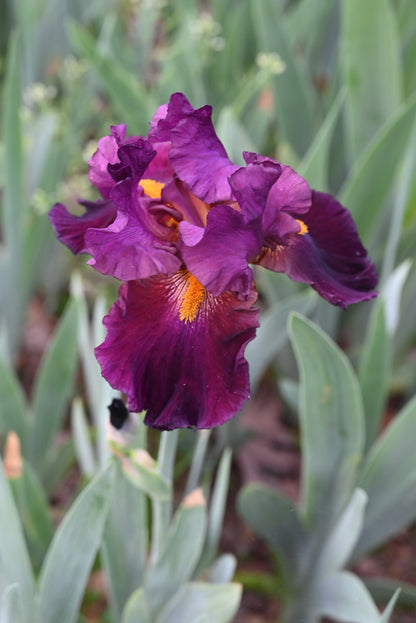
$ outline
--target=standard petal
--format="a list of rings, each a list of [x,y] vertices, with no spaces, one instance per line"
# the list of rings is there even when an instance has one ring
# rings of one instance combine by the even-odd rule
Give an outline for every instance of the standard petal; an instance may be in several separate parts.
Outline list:
[[[183,221],[179,225],[182,257],[188,269],[215,297],[227,290],[237,293],[237,297],[249,297],[252,287],[252,272],[248,265],[248,261],[256,257],[262,248],[262,233],[260,224],[258,220],[247,223],[241,213],[226,205],[219,205],[213,207],[208,214],[205,230]]]
[[[239,168],[230,161],[222,144],[215,133],[211,118],[211,106],[205,106],[188,115],[173,128],[170,134],[172,145],[170,156],[172,166],[178,175],[189,187],[192,192],[203,201],[207,203],[224,202],[233,198],[228,178]]]
[[[170,141],[170,132],[181,120],[194,111],[194,109],[185,96],[178,92],[171,95],[169,102],[159,107],[152,119],[148,136],[149,140],[153,143],[157,143],[161,142]]]
[[[172,179],[174,172],[169,158],[170,142],[164,142],[160,143],[154,143],[153,147],[156,151],[156,155],[151,161],[143,174],[143,178],[156,180],[165,184]]]
[[[98,141],[96,152],[91,157],[88,162],[89,166],[89,180],[99,191],[104,198],[108,198],[114,185],[114,180],[107,169],[108,164],[113,164],[119,161],[117,154],[118,149],[124,140],[126,127],[124,123],[117,126],[111,126],[111,135],[103,137]]]
[[[255,291],[248,301],[241,302],[228,291],[216,299],[202,288],[194,278],[183,270],[170,277],[156,276],[148,280],[127,282],[121,286],[118,300],[103,321],[108,331],[106,339],[95,351],[104,376],[112,386],[127,394],[129,407],[133,411],[148,410],[144,422],[152,427],[166,430],[183,427],[210,428],[222,424],[238,412],[249,397],[248,365],[244,357],[245,345],[254,338],[258,320],[258,311],[252,307],[256,297]]]
[[[82,216],[77,216],[70,213],[62,203],[55,204],[49,213],[49,218],[56,236],[60,242],[64,244],[75,254],[87,252],[85,244],[85,235],[89,228],[107,228],[114,220],[117,213],[117,207],[110,201],[100,201],[96,202],[80,201],[80,204],[86,208],[86,212]]]
[[[231,175],[229,182],[235,198],[238,202],[241,208],[242,213],[249,219],[257,218],[263,215],[269,193],[271,188],[279,178],[282,172],[282,165],[274,161],[268,159],[260,164],[254,164],[250,162],[246,167],[239,168],[235,173]]]
[[[312,208],[302,219],[305,227],[303,231],[287,236],[284,244],[280,243],[273,248],[265,249],[259,263],[265,267],[278,272],[285,272],[292,280],[307,283],[316,289],[320,295],[331,303],[345,308],[349,304],[373,298],[377,294],[373,291],[377,283],[376,270],[360,240],[350,213],[329,194],[312,191]]]
[[[132,136],[125,138],[125,123],[117,126],[111,126],[111,135],[101,138],[98,142],[97,149],[89,161],[89,181],[95,185],[104,198],[109,198],[116,183],[123,179],[130,177],[137,181],[142,177],[145,170],[149,168],[151,162],[157,154],[156,150],[148,140],[139,136]],[[156,167],[153,167],[153,172],[164,171],[168,167],[166,150],[161,147],[160,154]]]
[[[238,170],[231,178],[230,182],[234,195],[239,203],[243,213],[249,218],[254,218],[261,214],[264,238],[282,239],[288,233],[299,231],[299,225],[296,219],[301,217],[309,210],[311,203],[311,191],[307,182],[292,169],[273,160],[260,155],[246,152],[244,156],[247,162],[247,166]]]
[[[138,182],[142,177],[152,160],[156,156],[156,151],[148,140],[138,137],[132,142],[127,142],[119,148],[117,154],[119,160],[115,163],[109,163],[107,167],[108,171],[114,180],[113,185],[114,187],[114,182],[118,182],[128,178]]]

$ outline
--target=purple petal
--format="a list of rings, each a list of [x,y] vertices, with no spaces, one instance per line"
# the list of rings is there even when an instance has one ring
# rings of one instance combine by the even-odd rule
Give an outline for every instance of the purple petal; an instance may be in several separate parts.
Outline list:
[[[162,191],[162,199],[165,204],[172,206],[181,214],[181,219],[197,225],[205,225],[210,206],[196,197],[182,181],[175,177],[171,182],[164,187]]]
[[[194,109],[185,96],[181,93],[174,93],[171,96],[168,104],[164,104],[159,107],[152,119],[148,136],[151,143],[156,143],[170,141],[170,132],[181,120],[194,111]]]
[[[190,188],[193,193],[206,203],[224,202],[232,198],[231,189],[227,178],[239,168],[230,161],[222,144],[216,135],[211,119],[211,106],[205,106],[188,115],[173,128],[170,134],[172,143],[170,157],[172,165],[178,175]]]
[[[81,201],[79,203],[86,208],[86,212],[81,216],[77,216],[70,213],[63,204],[55,204],[49,213],[49,218],[56,236],[60,242],[64,244],[75,254],[87,252],[85,244],[85,235],[89,228],[106,228],[114,221],[117,211],[115,204],[109,201],[99,201],[97,202]]]
[[[125,137],[125,125],[121,124],[117,126],[111,126],[111,135],[103,137],[98,141],[97,150],[89,160],[89,179],[97,188],[104,198],[109,198],[115,183],[128,177],[139,180],[157,153],[151,143],[145,138],[138,136]],[[154,170],[167,168],[166,155],[162,147],[158,162]]]
[[[251,307],[257,297],[254,291],[250,300],[242,302],[228,292],[216,298],[202,289],[198,291],[196,317],[181,321],[181,310],[196,282],[187,272],[181,271],[168,278],[159,275],[148,280],[125,283],[121,286],[118,300],[103,321],[108,331],[106,339],[95,351],[104,376],[113,387],[127,394],[129,407],[133,411],[148,410],[144,422],[152,427],[167,430],[183,427],[210,428],[222,424],[238,412],[249,397],[249,384],[248,365],[244,357],[245,346],[255,335],[255,330],[258,325],[258,311]]]
[[[292,169],[275,161],[256,154],[246,152],[244,156],[248,166],[240,169],[231,177],[230,182],[235,196],[241,207],[243,213],[253,218],[261,214],[264,238],[280,239],[289,233],[294,233],[300,229],[297,219],[309,210],[311,203],[311,191],[307,182]]]
[[[179,229],[182,240],[180,247],[184,261],[188,269],[215,297],[227,290],[234,292],[240,297],[249,297],[252,287],[252,272],[248,265],[249,259],[256,258],[262,247],[262,232],[258,221],[247,224],[241,213],[226,205],[219,205],[213,207],[208,214],[205,230],[183,221],[179,225]]]
[[[169,158],[170,142],[164,142],[160,143],[154,143],[152,147],[156,150],[156,154],[147,167],[143,174],[143,178],[148,179],[152,179],[161,182],[166,183],[172,179],[174,172]]]
[[[180,261],[175,255],[175,242],[177,235],[175,230],[162,224],[150,211],[153,200],[145,196],[141,188],[137,188],[132,180],[125,180],[116,186],[112,194],[119,208],[116,219],[109,227],[100,229],[89,228],[85,236],[85,245],[92,258],[88,263],[101,273],[111,275],[121,280],[127,280],[145,278],[160,272],[165,274],[174,272],[180,267]]]
[[[253,219],[263,215],[269,193],[271,188],[279,178],[282,172],[282,165],[272,160],[266,160],[260,164],[255,164],[249,163],[246,167],[242,167],[232,174],[229,181],[234,196],[241,208],[242,213],[249,219]]]
[[[124,140],[126,127],[124,123],[117,126],[111,126],[111,135],[103,137],[98,141],[97,150],[89,160],[89,180],[99,191],[104,198],[108,198],[114,185],[114,181],[107,169],[108,164],[112,164],[118,162],[117,150]]]
[[[302,219],[307,228],[307,232],[288,235],[285,245],[280,245],[265,252],[259,263],[265,267],[278,272],[285,272],[292,280],[307,283],[317,290],[320,295],[331,303],[345,308],[349,304],[373,298],[377,294],[373,291],[377,283],[377,276],[375,268],[360,241],[356,228],[349,212],[331,196],[324,193],[312,191],[312,206],[308,214],[304,215]]]
[[[119,148],[117,154],[118,158],[118,162],[108,164],[107,168],[114,181],[113,184],[127,178],[131,178],[137,182],[142,178],[144,173],[155,156],[156,152],[151,143],[145,139],[137,137],[135,141],[131,143],[126,143]]]

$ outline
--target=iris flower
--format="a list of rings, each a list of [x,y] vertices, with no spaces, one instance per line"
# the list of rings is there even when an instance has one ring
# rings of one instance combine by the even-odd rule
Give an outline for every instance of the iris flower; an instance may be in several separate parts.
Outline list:
[[[286,273],[292,280],[309,284],[326,300],[341,307],[372,298],[377,279],[375,269],[361,243],[349,212],[328,194],[312,191],[306,181],[289,167],[255,153],[244,153],[245,167],[232,164],[214,129],[209,105],[195,111],[184,95],[177,93],[155,112],[147,137],[125,135],[125,125],[112,126],[110,135],[100,139],[97,150],[89,162],[89,178],[103,198],[95,202],[80,201],[86,212],[80,216],[71,215],[61,203],[54,206],[49,217],[59,240],[75,254],[88,253],[91,257],[88,263],[101,273],[122,280],[118,298],[103,321],[108,335],[95,352],[103,375],[112,386],[126,394],[130,411],[146,411],[145,424],[162,430],[183,427],[208,428],[222,424],[238,412],[249,397],[249,373],[243,350],[255,336],[258,323],[257,296],[251,265],[257,264],[273,271]]]

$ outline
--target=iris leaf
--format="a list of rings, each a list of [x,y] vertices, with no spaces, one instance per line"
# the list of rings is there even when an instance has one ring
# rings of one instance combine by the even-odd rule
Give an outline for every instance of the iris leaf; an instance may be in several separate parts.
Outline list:
[[[121,623],[152,623],[152,619],[149,612],[145,599],[143,587],[135,591],[130,597],[123,612]]]
[[[316,325],[294,313],[289,320],[289,331],[300,373],[300,412],[302,447],[302,492],[303,508],[307,524],[324,535],[352,493],[357,468],[362,456],[364,440],[364,422],[361,396],[357,379],[347,358],[337,346]]]
[[[354,553],[354,558],[362,556],[410,523],[416,516],[416,463],[414,455],[414,441],[416,433],[416,399],[414,398],[397,414],[394,420],[372,447],[365,462],[359,484],[368,494],[368,501],[363,530]]]
[[[253,484],[245,487],[241,492],[238,499],[238,509],[243,518],[259,537],[265,540],[270,549],[279,556],[279,560],[287,575],[287,580],[294,581],[298,570],[297,568],[301,561],[306,543],[306,535],[297,513],[294,502],[281,493],[259,484]]]
[[[24,623],[21,602],[20,588],[18,584],[11,584],[3,590],[0,596],[0,623]]]
[[[185,621],[188,623],[200,623],[204,616],[209,623],[229,623],[237,611],[241,597],[241,585],[233,583],[227,584],[213,584],[198,582],[191,582],[181,587],[181,588],[166,606],[156,620],[156,623],[182,623]]]
[[[49,510],[49,502],[44,490],[41,485],[37,476],[29,464],[25,462],[21,476],[11,480],[11,486],[22,523],[28,550],[35,572],[39,570],[54,533],[54,527]]]
[[[2,287],[0,291],[0,310],[5,320],[7,331],[7,343],[9,355],[14,355],[18,345],[21,325],[24,309],[24,301],[22,301],[21,278],[25,207],[24,189],[22,132],[20,116],[21,102],[19,39],[15,32],[10,36],[7,58],[6,72],[2,100],[2,114],[1,119],[2,139],[4,151],[3,174],[2,208],[0,212],[3,238],[7,254],[2,263]]]
[[[276,303],[262,315],[260,325],[257,331],[256,339],[249,343],[246,349],[246,357],[249,363],[250,369],[250,379],[251,389],[254,394],[259,384],[264,373],[276,355],[286,342],[288,338],[286,328],[289,315],[293,310],[303,314],[309,313],[312,309],[317,299],[316,295],[312,290],[301,294],[289,297]]]
[[[389,337],[387,331],[385,315],[385,307],[383,302],[380,298],[374,305],[370,319],[367,336],[361,358],[359,370],[359,379],[362,393],[365,418],[366,433],[365,437],[367,448],[371,446],[378,431],[385,402],[387,397],[391,355]]]
[[[341,91],[335,99],[326,117],[299,166],[299,174],[306,179],[312,188],[329,192],[329,182],[328,178],[329,166],[329,154],[335,125],[338,119],[342,107],[345,100],[345,91]]]
[[[273,0],[251,0],[250,4],[253,27],[257,41],[258,49],[268,53],[277,53],[285,64],[286,68],[284,72],[273,79],[273,91],[275,102],[275,109],[279,122],[282,138],[289,143],[298,156],[302,156],[306,151],[312,140],[313,128],[312,110],[313,106],[313,90],[307,86],[307,79],[301,66],[291,48],[281,11]]]
[[[367,0],[364,4],[359,0],[349,0],[342,3],[342,29],[341,54],[344,79],[347,88],[346,117],[351,158],[354,162],[358,156],[402,102],[402,76],[400,43],[396,15],[392,5],[388,0]]]
[[[18,513],[9,484],[0,461],[0,591],[12,584],[18,584],[23,615],[23,622],[32,620],[34,591],[35,585],[29,558]]]
[[[375,229],[381,218],[381,211],[391,190],[392,184],[397,170],[397,166],[406,150],[414,121],[416,109],[416,96],[412,95],[381,128],[356,161],[353,168],[340,193],[340,198],[343,204],[352,212],[362,239],[368,244]],[[369,184],[369,180],[376,180],[376,183]]]
[[[14,430],[19,437],[21,444],[23,455],[26,451],[28,426],[26,401],[20,384],[11,368],[0,358],[0,436],[5,436],[7,432]]]
[[[111,502],[103,537],[102,549],[103,561],[109,583],[110,595],[116,621],[121,620],[121,615],[128,600],[138,586],[142,585],[147,553],[147,504],[145,495],[130,483],[126,478],[119,465],[117,465]]]
[[[56,532],[42,568],[39,581],[39,613],[38,620],[44,623],[74,623],[77,619],[79,608],[89,574],[100,544],[110,502],[113,477],[113,470],[111,466],[95,478],[86,488],[77,499]]]
[[[41,366],[35,381],[33,406],[34,412],[34,424],[30,441],[30,459],[34,466],[40,466],[49,447],[55,433],[59,428],[65,415],[65,407],[71,391],[77,360],[77,312],[75,302],[70,301],[56,331],[51,344],[42,361]]]
[[[193,504],[187,502],[185,497],[185,503],[180,506],[167,536],[164,547],[155,563],[149,570],[144,585],[146,602],[148,603],[149,609],[154,615],[160,611],[166,601],[187,581],[191,578],[202,551],[206,526],[206,513],[205,506],[198,501]],[[183,620],[189,620],[185,615]]]

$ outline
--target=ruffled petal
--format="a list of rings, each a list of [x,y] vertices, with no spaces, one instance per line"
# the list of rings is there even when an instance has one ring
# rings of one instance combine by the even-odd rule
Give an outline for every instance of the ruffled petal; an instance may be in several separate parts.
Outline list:
[[[109,198],[112,190],[117,182],[130,177],[137,181],[141,178],[143,174],[157,154],[157,152],[148,140],[139,136],[133,136],[125,138],[125,123],[117,126],[111,126],[111,134],[102,138],[98,141],[97,149],[89,161],[89,179],[97,188],[104,198]],[[164,172],[168,166],[166,149],[161,147],[159,158],[156,164],[153,168],[153,172]],[[169,164],[169,171],[173,173],[172,169]]]
[[[107,169],[108,164],[113,164],[119,161],[117,154],[118,149],[124,140],[126,128],[126,124],[121,124],[117,126],[111,126],[111,135],[103,137],[98,141],[97,149],[89,160],[89,180],[99,191],[104,198],[108,198],[114,185],[114,180]]]
[[[49,218],[56,236],[60,242],[67,246],[74,254],[78,254],[87,252],[85,244],[85,235],[89,228],[107,228],[114,220],[117,213],[117,207],[110,201],[100,201],[96,202],[80,201],[79,203],[86,208],[86,212],[82,216],[77,216],[70,213],[62,203],[55,204],[49,213]]]
[[[258,166],[251,164],[245,167],[241,167],[232,174],[229,181],[234,196],[240,205],[242,214],[248,219],[254,219],[263,215],[264,210],[270,189],[280,176],[282,171],[282,167],[279,163],[269,160]]]
[[[230,175],[238,169],[229,159],[223,146],[216,134],[211,119],[211,106],[205,106],[188,115],[173,128],[170,134],[172,145],[170,156],[172,165],[178,176],[189,186],[191,191],[202,200],[207,203],[224,202],[232,199],[232,194],[228,179]]]
[[[309,212],[303,216],[304,231],[289,235],[284,244],[279,243],[274,248],[264,249],[264,254],[259,260],[260,265],[275,271],[286,273],[292,280],[307,283],[317,290],[320,295],[331,303],[345,308],[349,304],[370,299],[377,295],[374,291],[377,282],[377,274],[374,266],[361,243],[354,223],[349,212],[331,196],[324,193],[312,191],[312,206]]]
[[[142,178],[144,173],[153,159],[156,155],[156,151],[151,143],[147,140],[137,136],[134,141],[120,146],[117,153],[118,159],[117,163],[109,163],[107,167],[108,171],[114,180],[113,185],[114,187],[114,182],[118,182],[123,180],[129,178],[137,182]]]
[[[194,109],[185,96],[178,92],[171,95],[169,102],[159,107],[152,119],[148,136],[149,140],[153,143],[170,141],[170,132],[181,120],[194,111]]]
[[[259,221],[252,221],[248,224],[240,212],[226,205],[219,205],[213,207],[208,214],[205,230],[183,221],[179,225],[182,257],[188,269],[215,297],[227,290],[234,292],[240,297],[249,297],[252,287],[252,272],[248,265],[249,260],[256,257],[262,248],[262,233]]]
[[[133,181],[128,179],[117,185],[111,194],[118,206],[117,218],[108,227],[99,229],[89,228],[85,235],[85,247],[93,258],[87,262],[102,274],[111,275],[121,280],[142,279],[158,273],[168,274],[176,271],[180,265],[180,260],[175,256],[176,249],[174,244],[177,236],[176,230],[160,223],[150,210],[153,200],[145,196],[143,190],[135,185]]]
[[[292,169],[273,160],[256,154],[246,152],[244,156],[247,162],[247,166],[236,171],[230,178],[230,184],[243,213],[249,218],[255,218],[261,215],[264,238],[282,239],[287,234],[299,231],[297,217],[301,218],[309,209],[311,204],[311,191],[307,182]]]
[[[254,290],[248,301],[242,302],[228,292],[216,298],[204,290],[189,273],[181,271],[168,278],[158,275],[148,280],[127,282],[121,286],[118,300],[103,321],[108,331],[106,339],[95,351],[104,376],[113,387],[127,394],[129,408],[133,411],[148,410],[144,422],[152,427],[167,430],[183,427],[210,428],[222,424],[238,412],[249,397],[248,365],[244,357],[245,345],[254,338],[258,320],[258,311],[252,306],[256,298]],[[192,309],[192,314],[184,317],[183,308]]]

